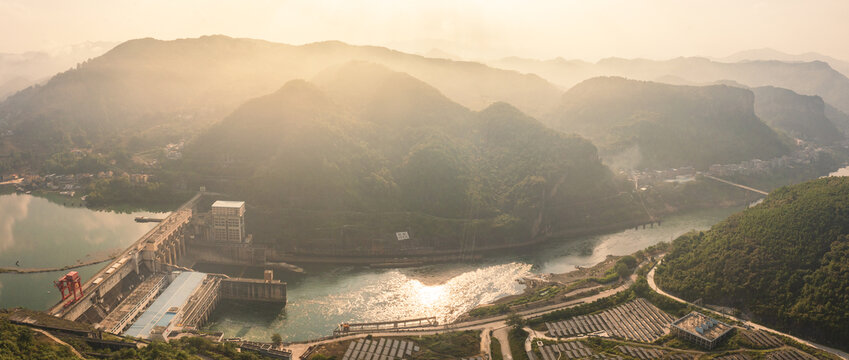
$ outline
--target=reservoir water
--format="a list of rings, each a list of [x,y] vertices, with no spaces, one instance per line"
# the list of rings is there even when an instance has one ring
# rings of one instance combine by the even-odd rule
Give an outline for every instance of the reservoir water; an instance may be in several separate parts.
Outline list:
[[[153,227],[155,223],[134,223],[134,216],[151,216],[155,214],[143,212],[127,214],[68,207],[53,203],[43,198],[24,194],[0,195],[0,267],[15,267],[17,261],[24,268],[59,267],[104,256],[112,251],[124,248]],[[61,298],[52,281],[67,272],[48,272],[46,273],[20,274],[0,273],[0,308],[21,306],[34,309],[43,310],[56,303]],[[97,264],[76,269],[85,282],[104,264]]]
[[[359,322],[434,316],[444,322],[453,320],[466,311],[504,296],[521,293],[523,286],[516,280],[541,274],[568,272],[579,266],[591,266],[604,260],[606,256],[628,254],[692,230],[704,230],[740,208],[697,211],[665,218],[662,226],[637,230],[631,229],[610,234],[547,242],[522,252],[514,251],[491,255],[484,261],[433,265],[400,269],[375,269],[345,266],[305,267],[306,274],[276,273],[274,277],[288,282],[288,303],[284,310],[223,302],[218,308],[209,327],[230,337],[235,336],[267,341],[273,333],[280,333],[287,342],[329,335],[340,322]],[[134,216],[154,216],[149,213],[123,214],[62,206],[34,196],[13,194],[0,196],[0,267],[14,267],[17,260],[25,268],[61,266],[96,257],[112,250],[124,248],[153,227],[156,223],[135,223]],[[52,282],[64,272],[32,274],[0,274],[0,307],[23,306],[41,311],[56,303],[59,297]],[[104,265],[98,264],[77,269],[85,281]],[[199,270],[229,272],[225,268]]]

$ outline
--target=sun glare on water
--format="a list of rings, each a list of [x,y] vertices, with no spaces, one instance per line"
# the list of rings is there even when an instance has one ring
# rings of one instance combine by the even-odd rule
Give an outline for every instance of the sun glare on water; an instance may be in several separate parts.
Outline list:
[[[420,304],[425,307],[434,307],[446,293],[445,285],[426,286],[417,280],[412,280],[411,284],[417,296],[417,299]]]

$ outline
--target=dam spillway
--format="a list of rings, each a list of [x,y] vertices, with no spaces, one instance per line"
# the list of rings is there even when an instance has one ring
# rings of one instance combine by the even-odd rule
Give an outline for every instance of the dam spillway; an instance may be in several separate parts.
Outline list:
[[[225,275],[200,273],[178,265],[179,261],[192,252],[192,240],[211,240],[202,235],[208,214],[198,213],[198,203],[205,193],[201,192],[174,211],[128,247],[81,286],[82,296],[71,301],[61,301],[48,310],[48,314],[65,319],[92,324],[98,329],[116,334],[127,334],[143,338],[166,339],[171,332],[198,328],[204,325],[221,298],[239,301],[286,304],[286,283],[273,279],[272,270],[267,270],[265,280],[253,279],[231,278]],[[253,266],[254,261],[238,260]],[[204,258],[203,251],[199,251],[200,258]],[[251,247],[245,243],[237,245]],[[263,266],[262,262],[254,265]]]

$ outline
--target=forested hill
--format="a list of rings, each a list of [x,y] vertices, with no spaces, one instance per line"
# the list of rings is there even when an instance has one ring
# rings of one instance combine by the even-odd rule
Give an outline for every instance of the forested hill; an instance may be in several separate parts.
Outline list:
[[[726,164],[757,158],[768,159],[788,153],[789,147],[782,142],[778,135],[755,115],[752,91],[723,85],[707,86],[678,86],[613,77],[601,77],[584,81],[563,94],[559,109],[546,120],[553,128],[566,132],[574,132],[588,138],[600,148],[603,157],[613,165],[637,168],[662,168],[690,166],[704,169],[715,163]]]
[[[801,95],[790,90],[769,86],[765,87],[751,88],[755,95],[754,105],[756,114],[766,123],[770,126],[785,132],[789,135],[820,144],[829,144],[846,139],[843,133],[826,115],[826,105],[820,97]]]
[[[296,46],[249,39],[237,39],[224,36],[206,36],[201,38],[164,41],[152,39],[131,40],[117,46],[109,52],[54,77],[44,85],[33,87],[13,95],[0,105],[0,130],[13,129],[15,146],[22,151],[51,154],[72,147],[88,147],[92,145],[97,149],[112,149],[131,140],[135,143],[159,145],[194,134],[197,129],[218,121],[249,99],[273,92],[289,80],[311,78],[326,68],[357,60],[376,62],[398,71],[407,72],[431,84],[456,102],[477,110],[497,101],[506,101],[525,111],[538,114],[550,110],[562,91],[535,75],[526,75],[513,71],[493,68],[477,63],[427,58],[378,47],[348,45],[340,42],[325,42]]]
[[[775,190],[759,205],[731,216],[707,232],[685,235],[674,241],[672,249],[657,270],[657,280],[661,288],[689,300],[701,298],[707,303],[737,307],[764,324],[807,338],[815,339],[843,349],[849,349],[849,226],[849,177],[828,177]]]
[[[630,221],[644,216],[627,193],[620,196],[607,168],[600,163],[594,146],[582,138],[553,131],[508,104],[498,103],[476,113],[448,99],[434,88],[417,79],[374,64],[354,63],[325,72],[313,83],[294,80],[275,93],[249,101],[188,146],[182,169],[193,169],[204,184],[245,200],[251,205],[251,229],[261,241],[274,241],[286,247],[306,246],[312,249],[393,250],[402,245],[428,249],[453,249],[522,242],[556,233],[559,229],[599,226],[611,221]],[[394,238],[397,231],[409,231],[414,240],[400,243]]]

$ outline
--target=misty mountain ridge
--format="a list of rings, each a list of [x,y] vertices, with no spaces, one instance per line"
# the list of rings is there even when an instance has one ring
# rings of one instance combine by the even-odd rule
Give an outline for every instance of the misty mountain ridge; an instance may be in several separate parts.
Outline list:
[[[425,58],[379,47],[350,45],[333,41],[296,46],[249,39],[236,39],[223,36],[206,36],[201,38],[163,41],[148,38],[128,41],[119,45],[104,55],[86,62],[77,68],[58,75],[46,83],[15,94],[0,105],[0,118],[20,135],[18,146],[36,151],[53,151],[70,146],[84,146],[88,143],[101,144],[130,133],[145,138],[170,137],[158,143],[173,141],[173,137],[188,137],[201,128],[218,121],[248,99],[275,91],[282,84],[294,79],[310,79],[325,69],[355,60],[375,62],[420,78],[467,107],[480,109],[496,101],[506,101],[528,112],[539,114],[552,107],[561,93],[556,87],[537,76],[493,68],[477,63]]]
[[[759,49],[753,49],[741,51],[725,57],[719,58],[714,58],[714,60],[725,62],[760,61],[761,60],[777,60],[787,62],[804,62],[819,61],[827,63],[833,68],[846,76],[849,76],[849,61],[842,60],[829,56],[814,52],[810,52],[799,54],[791,54],[770,48],[763,48]]]
[[[771,60],[763,60],[734,63],[724,63],[696,57],[684,57],[660,61],[656,60],[611,58],[603,59],[595,63],[558,59],[543,61],[513,57],[491,62],[492,66],[536,74],[565,88],[573,86],[584,80],[600,76],[619,76],[639,80],[653,81],[665,77],[674,77],[691,83],[710,83],[721,80],[733,80],[750,87],[773,86],[792,90],[800,94],[821,96],[825,101],[845,112],[849,111],[849,79],[823,61],[801,62],[786,62]]]
[[[399,228],[437,242],[431,245],[448,249],[464,245],[472,231],[480,246],[524,241],[549,235],[569,226],[582,226],[614,216],[623,219],[644,216],[630,198],[618,196],[609,171],[600,161],[593,145],[585,139],[551,130],[507,103],[496,103],[480,111],[472,111],[448,99],[433,87],[409,75],[373,63],[352,62],[319,75],[313,84],[300,80],[291,81],[274,93],[249,101],[197,138],[186,150],[185,166],[197,172],[213,188],[219,187],[250,202],[256,209],[256,231],[289,247],[305,239],[317,239],[313,246],[332,246],[346,239],[354,244],[366,238],[387,239]],[[364,225],[346,230],[345,239],[339,239],[339,232],[315,231],[353,223]],[[589,199],[601,199],[618,205],[611,210]]]
[[[586,137],[598,146],[607,163],[617,163],[617,158],[624,155],[633,158],[631,163],[619,166],[634,168],[663,168],[689,166],[704,169],[713,164],[733,163],[754,158],[767,159],[787,154],[790,149],[772,129],[758,119],[754,112],[754,94],[748,90],[723,85],[705,86],[679,86],[614,77],[598,77],[583,82],[565,92],[560,107],[545,120],[553,128],[566,132],[574,132]],[[633,153],[636,148],[636,158]]]
[[[102,55],[117,44],[110,42],[85,42],[67,46],[59,47],[43,51],[33,51],[21,53],[0,53],[0,101],[12,94],[29,86],[44,82],[57,73],[73,67],[82,61]]]

